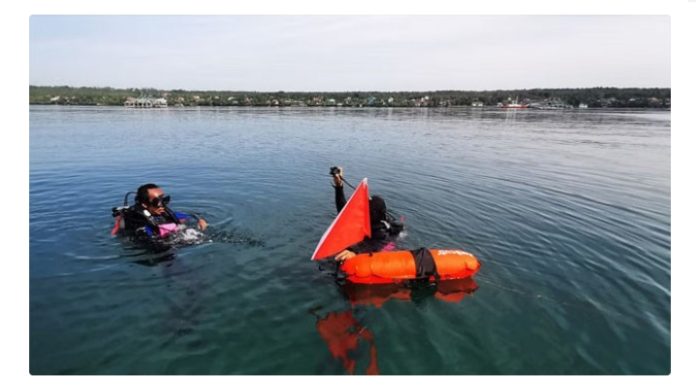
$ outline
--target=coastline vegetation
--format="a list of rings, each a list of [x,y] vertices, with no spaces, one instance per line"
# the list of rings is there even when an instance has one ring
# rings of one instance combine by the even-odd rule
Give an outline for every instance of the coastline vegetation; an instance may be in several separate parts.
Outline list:
[[[671,88],[617,88],[609,87],[474,91],[451,90],[435,91],[401,91],[395,92],[375,91],[327,92],[300,92],[210,91],[162,90],[150,88],[136,88],[120,89],[104,87],[30,86],[29,104],[112,106],[123,106],[127,100],[137,98],[164,98],[169,106],[259,106],[392,107],[494,106],[515,102],[536,105],[540,104],[559,107],[571,107],[650,108],[671,108]]]

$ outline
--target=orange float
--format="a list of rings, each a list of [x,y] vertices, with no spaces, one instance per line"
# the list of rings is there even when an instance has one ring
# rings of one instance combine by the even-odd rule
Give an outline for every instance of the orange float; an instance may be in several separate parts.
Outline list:
[[[341,264],[340,269],[350,282],[362,284],[373,284],[394,283],[407,280],[418,279],[427,279],[431,281],[469,278],[479,271],[480,264],[477,258],[472,254],[466,251],[449,249],[421,249],[413,251],[398,251],[378,252],[358,255],[346,260]]]

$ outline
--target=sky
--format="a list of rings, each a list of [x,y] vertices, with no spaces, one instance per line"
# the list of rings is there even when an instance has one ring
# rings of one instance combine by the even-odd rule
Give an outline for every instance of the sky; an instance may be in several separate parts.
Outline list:
[[[525,89],[529,88],[638,87],[671,87],[670,16],[83,16],[33,15],[30,19],[30,84],[161,89],[265,91],[404,91]]]

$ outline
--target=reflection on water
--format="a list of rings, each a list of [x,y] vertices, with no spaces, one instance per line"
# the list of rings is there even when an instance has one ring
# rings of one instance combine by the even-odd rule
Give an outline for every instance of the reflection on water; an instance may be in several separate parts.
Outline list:
[[[370,375],[380,374],[377,357],[378,353],[374,335],[371,330],[355,317],[354,313],[357,307],[367,305],[378,309],[389,300],[408,301],[417,301],[434,297],[445,302],[458,303],[468,295],[472,295],[478,288],[477,284],[472,278],[462,279],[446,280],[433,283],[412,283],[367,285],[350,283],[344,283],[340,284],[341,291],[351,305],[350,309],[342,311],[330,312],[323,316],[319,315],[320,308],[315,308],[309,311],[316,317],[316,328],[320,336],[327,345],[330,352],[334,359],[340,360],[348,374],[355,374],[358,361],[368,360],[369,362],[364,373]],[[366,343],[368,348],[362,348],[362,342]],[[367,351],[368,356],[363,356],[362,351]]]
[[[441,280],[435,283],[429,283],[421,281],[414,281],[403,284],[380,284],[376,285],[364,284],[345,283],[341,285],[341,289],[344,295],[352,305],[370,305],[379,308],[388,301],[393,299],[407,301],[417,301],[429,297],[433,297],[439,300],[455,303],[461,301],[465,296],[470,295],[475,292],[479,287],[472,277],[463,279]]]
[[[341,360],[344,368],[348,374],[354,374],[358,359],[357,354],[360,346],[360,342],[363,341],[367,343],[369,347],[369,363],[366,369],[365,373],[369,375],[375,375],[379,374],[377,359],[377,350],[374,339],[374,334],[353,317],[352,309],[342,312],[331,312],[322,317],[316,315],[316,328],[320,336],[327,345],[330,352],[333,358]]]

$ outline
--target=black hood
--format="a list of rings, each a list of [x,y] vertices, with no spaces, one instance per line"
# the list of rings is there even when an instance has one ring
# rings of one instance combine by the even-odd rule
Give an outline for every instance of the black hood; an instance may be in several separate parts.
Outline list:
[[[373,226],[379,223],[383,220],[387,220],[386,213],[386,206],[385,202],[382,197],[375,195],[370,198],[369,207],[370,205],[370,221]]]

